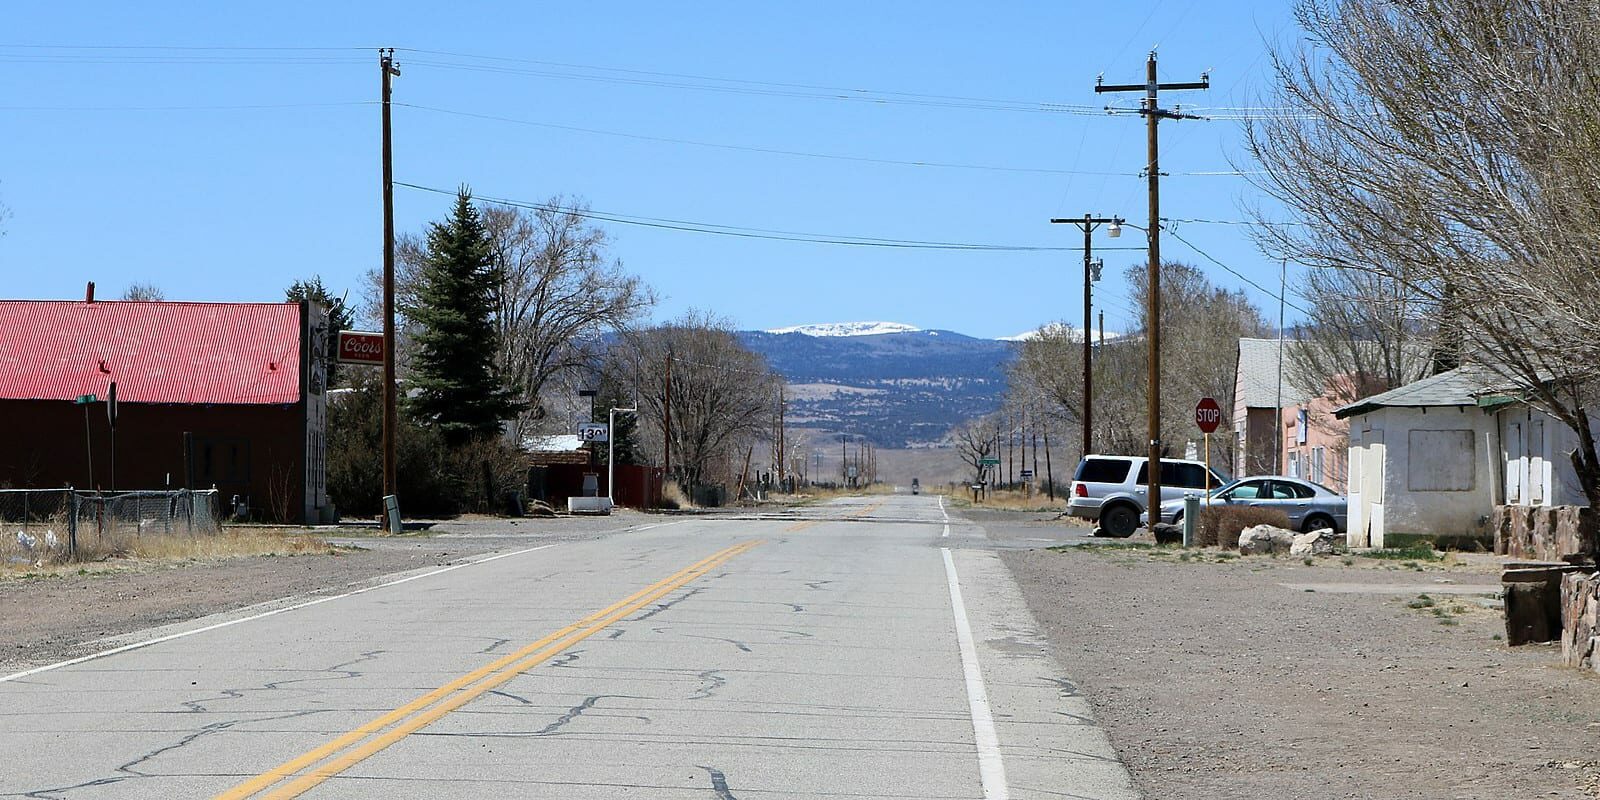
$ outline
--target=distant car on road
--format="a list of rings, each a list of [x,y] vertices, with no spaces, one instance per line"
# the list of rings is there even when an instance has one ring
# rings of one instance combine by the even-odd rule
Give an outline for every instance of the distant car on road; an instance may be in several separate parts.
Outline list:
[[[911,485],[911,492],[914,496],[920,494],[920,486],[919,479],[913,478]]]
[[[1068,506],[1068,514],[1098,522],[1100,530],[1105,535],[1122,538],[1132,535],[1139,525],[1146,508],[1148,488],[1148,458],[1140,456],[1114,456],[1090,455],[1080,462],[1074,475]],[[1161,462],[1162,501],[1181,500],[1185,494],[1227,484],[1227,478],[1214,471],[1209,472],[1202,462],[1165,458]]]
[[[1289,518],[1290,527],[1306,532],[1327,528],[1343,533],[1347,528],[1348,502],[1346,497],[1320,484],[1287,476],[1252,476],[1237,480],[1215,490],[1211,499],[1214,504],[1258,507],[1282,510]],[[1161,521],[1176,524],[1181,523],[1184,506],[1183,498],[1164,502],[1160,508]]]

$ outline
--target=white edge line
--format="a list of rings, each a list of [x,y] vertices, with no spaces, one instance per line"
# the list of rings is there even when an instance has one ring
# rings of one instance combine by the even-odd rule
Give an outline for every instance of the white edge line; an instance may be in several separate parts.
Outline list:
[[[949,588],[959,647],[964,671],[966,688],[979,758],[980,781],[986,800],[1008,800],[1009,794],[1000,746],[971,630],[959,585],[959,580],[950,549],[941,548]]]
[[[943,538],[948,538],[950,534],[950,526],[948,522],[943,524],[943,530],[941,536]]]
[[[458,569],[557,546],[553,543],[499,554],[438,569],[370,586],[333,596],[323,597],[241,618],[228,620],[191,630],[182,631],[109,649],[63,661],[33,668],[0,677],[0,684],[58,669],[207,632],[369,592]]]

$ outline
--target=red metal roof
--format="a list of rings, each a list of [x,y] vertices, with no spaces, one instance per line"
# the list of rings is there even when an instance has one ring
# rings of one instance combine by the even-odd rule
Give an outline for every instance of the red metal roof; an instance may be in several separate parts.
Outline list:
[[[104,399],[110,381],[116,381],[119,402],[217,404],[293,404],[300,400],[300,312],[298,304],[105,301],[0,301],[0,398],[71,400],[90,393]]]

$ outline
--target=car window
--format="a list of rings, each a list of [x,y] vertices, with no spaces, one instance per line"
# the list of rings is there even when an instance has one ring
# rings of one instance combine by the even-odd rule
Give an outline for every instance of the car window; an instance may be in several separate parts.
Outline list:
[[[1205,489],[1205,469],[1199,465],[1162,461],[1161,466],[1161,474],[1163,487],[1171,487]],[[1148,485],[1148,462],[1141,463],[1136,482],[1140,485]],[[1214,481],[1213,486],[1220,482]]]
[[[1244,500],[1257,498],[1264,487],[1264,481],[1247,481],[1239,484],[1229,491],[1228,495],[1232,499]]]
[[[1200,465],[1179,463],[1171,464],[1172,470],[1168,471],[1168,464],[1163,463],[1163,475],[1164,483],[1184,488],[1205,489],[1207,482],[1207,475],[1204,467]]]
[[[1274,498],[1293,499],[1311,498],[1315,492],[1309,487],[1297,483],[1284,481],[1274,481],[1273,486],[1273,494]]]
[[[1075,481],[1102,483],[1121,483],[1126,480],[1132,463],[1126,459],[1102,458],[1088,458],[1081,462],[1074,477]]]

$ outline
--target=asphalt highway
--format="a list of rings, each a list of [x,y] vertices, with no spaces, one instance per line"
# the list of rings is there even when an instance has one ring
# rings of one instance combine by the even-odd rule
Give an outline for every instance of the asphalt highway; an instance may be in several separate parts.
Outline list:
[[[545,544],[508,538],[501,550],[471,562],[398,576],[352,594],[284,603],[128,637],[109,653],[0,678],[0,796],[40,798],[700,798],[1086,798],[1116,800],[1138,796],[1085,701],[1052,659],[1012,579],[980,528],[948,515],[936,496],[854,498],[773,518],[689,518],[646,525],[613,535]]]

